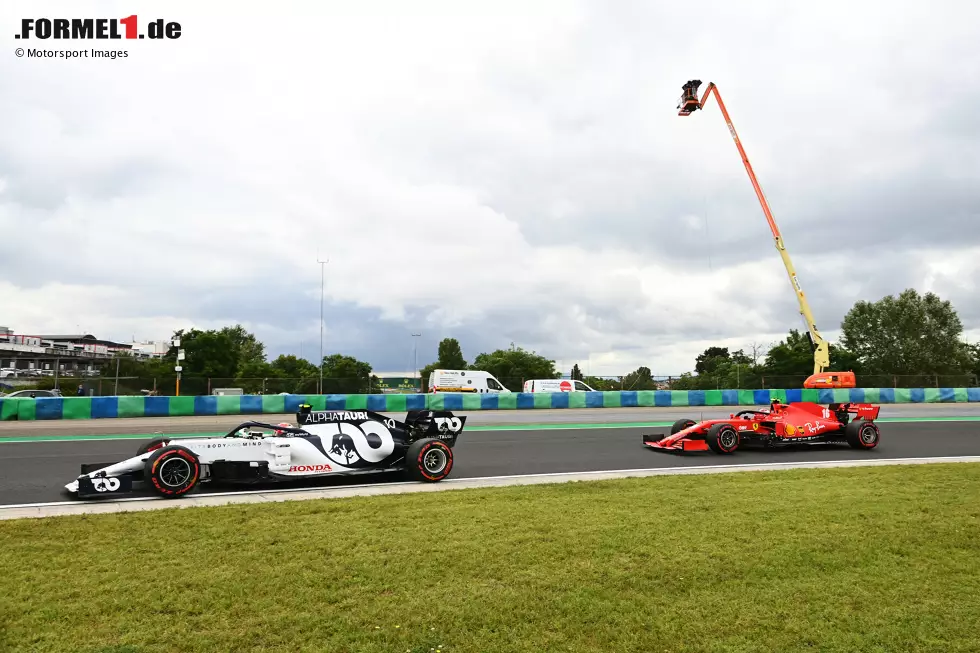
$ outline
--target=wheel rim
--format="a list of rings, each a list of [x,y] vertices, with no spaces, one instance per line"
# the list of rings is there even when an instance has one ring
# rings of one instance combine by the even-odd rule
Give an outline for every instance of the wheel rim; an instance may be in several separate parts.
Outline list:
[[[877,439],[877,433],[875,429],[871,426],[865,426],[861,431],[860,435],[861,439],[864,444],[873,444]]]
[[[729,449],[734,448],[737,440],[737,435],[733,429],[724,429],[719,435],[719,442],[724,449]]]
[[[159,480],[169,487],[178,487],[183,485],[190,479],[192,471],[189,462],[181,458],[171,458],[170,460],[166,460],[161,466],[158,474]]]
[[[426,471],[431,474],[436,474],[442,471],[447,464],[448,458],[445,452],[440,449],[434,448],[425,453],[423,460],[423,465]]]

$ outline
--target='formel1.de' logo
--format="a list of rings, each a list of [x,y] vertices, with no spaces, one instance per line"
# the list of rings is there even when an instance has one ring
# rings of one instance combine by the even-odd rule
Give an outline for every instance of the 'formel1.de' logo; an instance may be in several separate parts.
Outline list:
[[[165,22],[161,17],[148,23],[145,34],[140,31],[137,14],[120,19],[112,18],[89,19],[41,18],[26,18],[21,20],[21,32],[14,35],[16,39],[54,39],[75,40],[98,39],[178,39],[181,35],[181,25],[177,22]],[[125,30],[120,30],[121,25]]]

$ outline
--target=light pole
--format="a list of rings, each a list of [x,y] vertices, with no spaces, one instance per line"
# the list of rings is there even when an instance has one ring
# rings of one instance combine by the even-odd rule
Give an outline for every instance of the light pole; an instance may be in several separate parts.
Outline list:
[[[415,377],[418,378],[419,376],[417,357],[417,348],[418,338],[423,334],[419,333],[412,332],[411,335],[413,338],[413,345],[414,363]]]
[[[319,251],[317,251],[317,261],[321,267],[321,286],[320,309],[320,354],[318,368],[319,366],[319,377],[318,394],[323,394],[323,388],[322,384],[323,378],[323,334],[324,324],[323,313],[324,291],[324,265],[329,262],[329,259],[323,260],[319,260]]]

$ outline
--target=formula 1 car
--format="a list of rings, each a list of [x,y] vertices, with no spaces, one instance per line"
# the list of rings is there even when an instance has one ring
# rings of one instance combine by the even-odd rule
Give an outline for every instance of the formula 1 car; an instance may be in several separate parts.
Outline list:
[[[403,422],[371,411],[314,411],[305,403],[296,414],[298,427],[283,423],[275,425],[252,421],[243,423],[224,436],[197,438],[157,438],[140,447],[136,456],[117,463],[81,464],[81,476],[64,487],[77,498],[118,496],[132,491],[134,482],[142,482],[161,498],[174,498],[185,495],[200,484],[209,482],[256,483],[319,477],[385,472],[403,472],[411,479],[424,482],[439,482],[449,475],[453,466],[453,449],[467,419],[448,411],[410,410]]]
[[[845,443],[854,449],[870,450],[877,446],[880,434],[876,422],[880,407],[869,404],[847,403],[824,406],[810,402],[780,403],[774,400],[768,410],[745,410],[730,414],[728,419],[715,419],[698,422],[688,419],[679,420],[674,423],[669,434],[644,435],[642,439],[645,447],[658,451],[677,452],[712,451],[719,454],[731,454],[744,444],[760,444],[767,448],[791,445]],[[857,417],[851,422],[852,414]]]

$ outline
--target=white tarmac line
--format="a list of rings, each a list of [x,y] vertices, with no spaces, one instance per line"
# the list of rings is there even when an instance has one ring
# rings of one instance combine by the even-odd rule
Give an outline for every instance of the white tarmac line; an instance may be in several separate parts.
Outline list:
[[[0,520],[88,514],[97,514],[252,503],[355,497],[479,488],[660,476],[779,470],[947,463],[979,463],[980,456],[954,456],[863,460],[852,460],[694,466],[666,468],[616,470],[567,473],[551,473],[450,479],[437,483],[398,482],[311,489],[249,490],[237,492],[211,493],[169,500],[152,497],[140,497],[109,501],[74,501],[5,505],[0,507]]]

